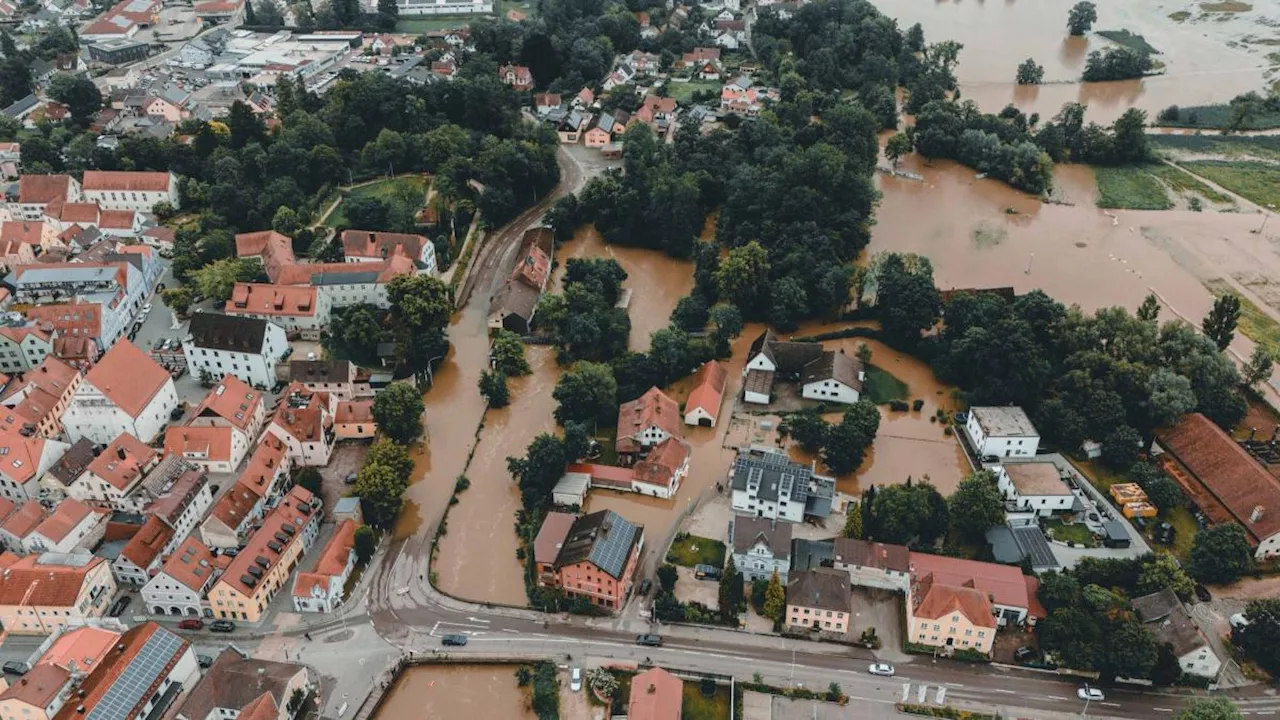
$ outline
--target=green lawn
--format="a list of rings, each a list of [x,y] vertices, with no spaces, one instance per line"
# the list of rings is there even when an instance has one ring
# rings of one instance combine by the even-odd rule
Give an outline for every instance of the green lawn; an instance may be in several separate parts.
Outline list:
[[[1231,285],[1222,279],[1213,279],[1204,283],[1213,295],[1233,294],[1239,297],[1241,305],[1241,313],[1238,323],[1239,330],[1253,341],[1267,348],[1278,357],[1280,357],[1280,324],[1251,301],[1235,292]]]
[[[1261,206],[1271,205],[1280,207],[1280,165],[1251,161],[1228,161],[1200,160],[1181,163],[1183,167]]]
[[[876,404],[887,404],[894,400],[907,400],[909,396],[909,388],[907,384],[890,373],[874,365],[868,365],[866,369],[866,378],[864,382],[864,391],[867,397]]]
[[[683,533],[676,538],[668,552],[668,560],[679,566],[692,567],[699,564],[709,565],[719,568],[724,567],[726,550],[724,543],[718,540],[689,535]]]
[[[683,696],[681,712],[682,720],[730,720],[731,716],[730,697],[730,690],[728,686],[717,685],[715,694],[709,698],[702,696],[698,682],[686,681],[683,685]]]
[[[492,17],[488,15],[478,14],[480,15],[458,15],[402,18],[397,20],[395,29],[397,33],[412,34],[422,34],[430,31],[451,29],[467,27],[471,21],[478,17]]]
[[[427,184],[426,178],[419,176],[405,176],[377,181],[343,192],[343,201],[349,198],[356,198],[375,197],[386,200],[392,198],[402,188],[410,188],[417,198],[425,199]],[[324,222],[329,227],[339,227],[346,222],[341,202]]]
[[[1250,157],[1280,161],[1280,136],[1253,136],[1209,134],[1201,134],[1192,135],[1148,134],[1147,142],[1158,150],[1221,155],[1229,159],[1233,158],[1246,159]]]
[[[1075,466],[1096,489],[1109,497],[1109,489],[1113,484],[1132,482],[1128,478],[1105,467],[1096,461],[1082,460],[1073,456],[1072,461]]]
[[[1061,520],[1056,519],[1047,523],[1047,527],[1051,532],[1055,540],[1066,542],[1073,542],[1078,546],[1092,547],[1097,544],[1096,538],[1082,522],[1069,525],[1063,524]]]
[[[1185,506],[1179,506],[1161,514],[1159,518],[1160,522],[1169,522],[1175,529],[1174,541],[1170,549],[1172,553],[1184,563],[1189,562],[1191,549],[1198,526],[1193,515]]]
[[[1181,195],[1197,195],[1210,202],[1221,204],[1233,204],[1233,198],[1214,189],[1193,175],[1178,168],[1162,163],[1145,166],[1148,172],[1161,180],[1175,192]]]
[[[1140,52],[1150,54],[1160,54],[1158,50],[1147,42],[1143,36],[1134,34],[1127,30],[1106,30],[1102,31],[1098,31],[1097,34],[1122,46]]]
[[[1117,209],[1163,210],[1172,208],[1172,204],[1163,186],[1143,166],[1101,167],[1093,167],[1096,178],[1098,190],[1097,207]]]
[[[686,83],[669,82],[667,86],[668,95],[682,104],[689,104],[694,93],[700,91],[711,91],[718,94],[724,85],[717,81],[694,80]]]

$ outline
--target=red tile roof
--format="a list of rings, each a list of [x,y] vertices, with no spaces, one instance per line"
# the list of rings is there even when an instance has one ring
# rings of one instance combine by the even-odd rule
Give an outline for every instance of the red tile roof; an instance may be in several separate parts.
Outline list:
[[[303,529],[318,510],[312,507],[313,493],[300,486],[294,486],[275,509],[265,518],[262,525],[249,539],[245,546],[239,552],[218,582],[225,583],[247,598],[264,588],[259,584],[252,588],[244,582],[243,578],[249,575],[249,567],[261,567],[256,558],[265,558],[268,564],[263,570],[269,573],[282,557],[284,549],[301,540]],[[283,531],[284,525],[291,525],[295,531],[291,534]],[[270,544],[278,544],[283,548],[278,552],[271,549]],[[281,542],[274,537],[279,533],[286,537],[287,541]]]
[[[119,171],[90,171],[85,171],[82,181],[83,191],[132,191],[165,192],[170,191],[172,176],[167,172]]]
[[[192,417],[196,418],[219,417],[234,427],[247,432],[263,401],[262,393],[256,390],[246,383],[233,375],[226,375],[202,400]]]
[[[535,563],[542,564],[553,564],[576,519],[571,513],[548,512],[536,537],[534,547]]]
[[[149,515],[145,523],[123,548],[119,554],[137,567],[145,570],[161,553],[164,548],[173,537],[174,531],[165,522],[154,515]]]
[[[19,179],[19,203],[26,204],[47,204],[59,199],[65,200],[70,193],[71,176],[65,175],[22,175]]]
[[[78,565],[66,565],[49,562],[40,562],[42,555],[28,555],[9,565],[6,569],[5,581],[0,583],[0,606],[31,605],[54,607],[68,607],[74,604],[89,574],[105,561],[100,557],[90,557]]]
[[[13,700],[44,710],[51,705],[70,679],[70,673],[64,668],[51,664],[38,664],[15,681],[4,691],[0,693],[0,702]],[[24,709],[24,714],[28,711]]]
[[[127,339],[121,339],[112,346],[89,372],[85,379],[89,382],[129,416],[136,418],[159,392],[172,380],[169,374],[149,356]]]
[[[130,682],[149,681],[148,685],[140,694],[134,695],[135,687],[124,697],[139,697],[133,707],[123,708],[118,717],[125,718],[134,718],[139,716],[143,707],[159,692],[161,684],[169,675],[177,663],[190,650],[190,644],[154,622],[147,622],[126,631],[93,671],[82,682],[80,688],[81,695],[74,701],[70,701],[54,716],[56,720],[80,719],[93,714],[98,705],[121,678],[125,671],[137,658],[143,648],[154,635],[166,635],[176,638],[176,647],[163,665],[141,673],[141,677],[131,677]]]
[[[1213,497],[1219,501],[1244,528],[1255,544],[1280,532],[1280,483],[1225,432],[1202,414],[1194,413],[1186,416],[1175,426],[1157,431],[1159,445],[1176,458]]]
[[[335,414],[335,422],[340,424],[353,423],[373,423],[372,411],[373,401],[369,400],[354,400],[352,401],[341,401],[337,403]]]
[[[203,590],[209,579],[214,573],[214,557],[210,549],[192,534],[186,538],[164,564],[162,568],[164,573],[194,592],[199,593]]]
[[[210,517],[218,519],[230,530],[235,531],[261,500],[260,497],[241,484],[237,483],[216,502],[210,511]]]
[[[683,685],[682,681],[661,668],[656,667],[632,677],[629,704],[627,714],[628,720],[680,720],[683,694]]]
[[[45,226],[43,222],[17,221],[7,221],[0,224],[0,242],[16,242],[29,245],[37,246],[41,245],[42,234]]]
[[[233,436],[235,429],[223,426],[209,427],[171,426],[165,432],[165,453],[182,457],[194,463],[205,460],[215,462],[229,462],[232,458]]]
[[[1027,585],[1019,568],[1015,566],[1003,565],[915,552],[910,552],[914,583],[932,574],[933,582],[958,587],[971,586],[987,595],[994,604],[1016,608],[1026,608],[1031,617],[1043,617],[1032,615],[1034,605],[1033,598],[1028,596]]]
[[[4,452],[0,457],[0,471],[16,482],[25,483],[34,478],[45,449],[46,442],[44,438],[35,435],[28,437],[21,434],[19,429],[6,427],[0,429],[0,447]]]
[[[360,230],[351,229],[343,231],[341,238],[345,257],[386,259],[398,253],[413,259],[420,257],[429,240],[421,235]]]
[[[0,528],[17,538],[24,539],[45,519],[46,513],[43,507],[37,501],[26,501],[17,507],[4,521]]]
[[[237,483],[259,497],[265,497],[270,488],[280,466],[286,464],[286,447],[281,439],[270,433],[265,433],[254,450],[244,470],[238,478]]]
[[[106,516],[102,512],[94,510],[84,503],[73,498],[66,498],[58,503],[53,513],[33,531],[55,543],[61,542],[67,535],[90,515]]]
[[[301,383],[293,382],[282,395],[283,400],[271,423],[301,442],[314,441],[322,437],[325,427],[332,424],[332,418],[327,415],[327,394],[309,391]],[[306,405],[301,407],[293,407],[289,401],[296,396],[306,400]]]
[[[912,613],[917,617],[935,620],[958,612],[976,626],[995,628],[997,624],[994,615],[994,609],[986,594],[975,588],[972,583],[961,586],[948,585],[937,581],[931,573],[921,578],[918,586],[913,595],[913,601],[916,606]]]
[[[683,442],[675,437],[671,437],[658,444],[643,460],[634,465],[635,480],[664,488],[670,485],[672,478],[689,457],[689,450]]]
[[[263,316],[290,316],[313,317],[317,311],[317,289],[313,287],[248,283],[236,283],[231,297],[225,305],[225,312],[230,315],[249,314]]]
[[[694,379],[694,386],[685,404],[685,410],[686,414],[694,408],[701,408],[711,416],[713,424],[716,420],[722,403],[723,394],[727,381],[728,373],[724,366],[716,360],[710,360],[702,365],[697,372]]]
[[[238,258],[260,257],[268,278],[276,283],[282,267],[297,262],[292,247],[292,240],[283,234],[273,231],[252,232],[235,235],[237,254]]]
[[[617,435],[619,439],[632,438],[651,426],[655,426],[672,436],[679,437],[681,433],[681,420],[678,403],[656,387],[652,387],[638,399],[624,404],[620,407],[617,425]]]
[[[295,597],[310,597],[312,588],[318,586],[327,590],[330,578],[340,576],[346,568],[351,552],[354,548],[354,535],[357,528],[356,523],[350,519],[346,519],[340,524],[324,547],[314,570],[310,572],[299,572],[295,581],[293,593]]]
[[[89,465],[89,470],[119,490],[125,492],[136,483],[159,457],[159,453],[130,434],[122,433]]]
[[[77,299],[71,302],[30,307],[25,311],[28,318],[38,321],[45,327],[58,330],[63,335],[83,336],[95,338],[101,336],[101,305]]]

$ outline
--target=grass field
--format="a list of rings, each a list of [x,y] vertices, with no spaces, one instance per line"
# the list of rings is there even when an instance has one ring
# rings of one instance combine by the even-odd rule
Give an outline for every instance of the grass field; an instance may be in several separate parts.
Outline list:
[[[1231,285],[1222,279],[1214,279],[1205,282],[1206,288],[1216,296],[1229,293],[1239,297],[1241,305],[1241,313],[1238,325],[1239,331],[1255,342],[1265,347],[1280,358],[1280,323],[1264,312],[1251,301],[1235,292]]]
[[[864,391],[869,399],[877,405],[887,404],[894,400],[907,400],[909,396],[909,386],[892,374],[874,365],[869,365],[866,370],[866,378],[864,384]]]
[[[1160,54],[1158,50],[1147,42],[1143,36],[1134,34],[1127,30],[1105,30],[1103,31],[1098,31],[1097,34],[1124,47],[1148,54]]]
[[[422,34],[429,31],[451,29],[467,27],[471,21],[477,17],[490,17],[486,15],[451,15],[445,16],[410,17],[397,20],[395,29],[397,33],[414,34]]]
[[[1179,163],[1189,170],[1261,206],[1280,206],[1280,165],[1253,161],[1227,161],[1201,160]]]
[[[1191,549],[1198,526],[1193,515],[1185,506],[1179,506],[1161,514],[1159,521],[1168,522],[1176,529],[1173,543],[1169,550],[1184,563],[1189,562]]]
[[[1046,527],[1051,531],[1054,539],[1064,542],[1074,542],[1077,546],[1094,547],[1098,541],[1083,523],[1064,524],[1059,520],[1051,520]]]
[[[1163,186],[1142,166],[1125,166],[1123,167],[1094,167],[1098,190],[1097,204],[1098,208],[1152,210],[1164,210],[1172,208],[1172,204]]]
[[[709,81],[695,80],[686,83],[670,82],[667,86],[668,95],[682,104],[689,104],[694,93],[700,91],[711,91],[718,94],[724,84],[717,81]]]
[[[1219,104],[1196,106],[1181,106],[1176,120],[1156,119],[1155,124],[1159,126],[1187,128],[1220,129],[1226,126],[1232,114],[1231,105],[1224,103]],[[1264,112],[1246,119],[1239,129],[1246,130],[1258,130],[1280,128],[1280,113]]]
[[[686,681],[683,686],[681,716],[682,720],[730,720],[731,716],[730,697],[730,691],[727,686],[717,685],[715,694],[708,698],[701,695],[698,682]]]
[[[1246,158],[1250,157],[1280,161],[1280,136],[1225,136],[1217,134],[1175,135],[1152,134],[1147,136],[1148,143],[1152,145],[1158,150],[1221,155],[1228,158]]]
[[[711,565],[719,569],[724,566],[726,549],[724,543],[718,540],[689,535],[681,535],[676,538],[668,552],[668,559],[675,564],[687,567],[693,567],[699,564]]]
[[[1175,192],[1181,195],[1197,195],[1210,202],[1222,204],[1232,204],[1234,199],[1212,188],[1194,176],[1177,168],[1164,164],[1154,164],[1145,167],[1148,172],[1161,180]]]
[[[376,197],[382,199],[391,199],[400,188],[410,188],[421,198],[425,198],[427,183],[426,179],[420,176],[405,176],[377,181],[343,192],[343,202],[350,198]],[[325,221],[325,225],[332,227],[338,227],[346,222],[341,202]]]

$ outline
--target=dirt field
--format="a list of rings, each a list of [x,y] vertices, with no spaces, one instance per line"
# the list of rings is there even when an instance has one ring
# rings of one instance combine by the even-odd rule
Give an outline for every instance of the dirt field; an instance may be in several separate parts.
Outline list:
[[[326,520],[332,520],[332,510],[338,499],[350,493],[352,487],[343,481],[349,474],[358,472],[364,463],[369,451],[369,444],[358,442],[344,442],[336,445],[329,464],[319,469],[323,480],[322,492]]]

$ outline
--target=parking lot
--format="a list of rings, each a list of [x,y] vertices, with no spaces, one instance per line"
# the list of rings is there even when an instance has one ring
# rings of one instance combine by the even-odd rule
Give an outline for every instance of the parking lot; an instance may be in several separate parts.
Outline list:
[[[333,509],[338,499],[348,494],[352,488],[344,480],[349,476],[358,472],[364,463],[370,447],[367,442],[345,441],[336,445],[328,465],[319,469],[323,479],[322,492],[326,519],[331,519]]]

